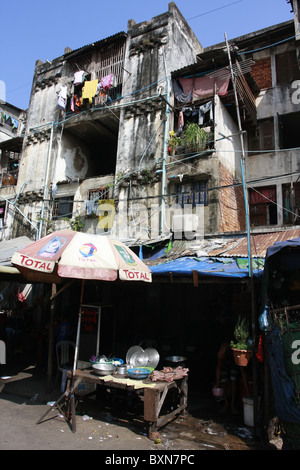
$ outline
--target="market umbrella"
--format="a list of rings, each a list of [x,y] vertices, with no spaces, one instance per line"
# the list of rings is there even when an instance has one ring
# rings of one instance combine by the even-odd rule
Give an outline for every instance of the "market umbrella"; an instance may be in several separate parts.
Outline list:
[[[122,280],[151,282],[151,271],[138,256],[123,243],[105,236],[79,232],[67,229],[55,232],[29,245],[14,253],[11,260],[12,264],[17,267],[25,279],[32,282],[42,282],[59,283],[64,278],[71,278],[87,280],[94,280],[115,281],[118,277]]]
[[[119,280],[152,282],[151,272],[139,257],[123,243],[107,236],[78,232],[67,229],[53,232],[53,233],[15,252],[11,260],[12,264],[18,268],[24,278],[30,282],[52,283],[52,300],[56,295],[56,284],[60,283],[65,278],[82,280],[82,287],[78,323],[75,355],[73,371],[74,373],[78,354],[83,288],[85,280],[115,281],[119,276]],[[49,362],[48,373],[50,382],[51,366]],[[51,348],[49,343],[49,357],[51,357]]]

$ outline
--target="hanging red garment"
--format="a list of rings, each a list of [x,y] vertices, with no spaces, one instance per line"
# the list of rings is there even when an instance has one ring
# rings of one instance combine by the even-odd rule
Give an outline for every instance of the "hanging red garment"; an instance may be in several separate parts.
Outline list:
[[[263,348],[262,340],[262,336],[261,334],[259,338],[258,349],[256,355],[257,360],[262,363],[264,359]]]
[[[276,188],[269,187],[261,188],[260,187],[256,189],[258,190],[251,190],[250,193],[250,204],[265,204],[269,202],[276,202]]]
[[[197,100],[204,99],[209,97],[214,96],[216,86],[216,91],[219,96],[227,95],[227,93],[230,77],[223,79],[219,77],[215,78],[207,75],[206,76],[194,78],[180,78],[179,81],[182,87],[183,93],[186,95],[192,92],[193,100]]]

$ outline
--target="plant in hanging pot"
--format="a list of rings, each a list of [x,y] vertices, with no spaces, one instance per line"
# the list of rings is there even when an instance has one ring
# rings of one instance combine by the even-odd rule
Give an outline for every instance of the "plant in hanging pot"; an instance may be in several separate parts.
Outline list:
[[[248,342],[249,332],[249,326],[246,318],[239,316],[233,333],[235,341],[231,341],[230,345],[234,355],[234,360],[236,365],[243,366],[247,366],[252,353],[251,347]]]

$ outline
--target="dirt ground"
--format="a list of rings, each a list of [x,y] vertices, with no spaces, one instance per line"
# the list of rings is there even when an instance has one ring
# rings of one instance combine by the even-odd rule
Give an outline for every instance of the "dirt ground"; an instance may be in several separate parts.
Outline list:
[[[194,391],[189,397],[189,405],[186,414],[178,417],[161,429],[156,439],[149,440],[147,429],[142,421],[137,418],[135,414],[122,411],[112,403],[109,407],[100,405],[96,399],[83,397],[80,410],[77,411],[76,430],[74,434],[53,403],[60,397],[59,383],[53,386],[51,393],[46,392],[46,375],[29,362],[21,364],[21,359],[16,358],[10,365],[0,365],[0,450],[92,450],[113,451],[113,456],[122,455],[125,450],[128,456],[138,451],[146,451],[147,455],[156,456],[165,451],[193,456],[201,450],[280,450],[280,443],[270,444],[254,438],[252,429],[244,425],[242,416],[219,415],[216,404],[211,396],[204,396],[200,399]],[[50,411],[40,424],[35,424],[49,409]],[[101,456],[107,456],[104,451]]]

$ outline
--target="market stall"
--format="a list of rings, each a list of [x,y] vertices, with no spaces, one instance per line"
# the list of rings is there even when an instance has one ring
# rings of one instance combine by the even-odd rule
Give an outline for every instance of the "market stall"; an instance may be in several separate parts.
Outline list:
[[[82,311],[84,307],[83,302],[84,284],[90,280],[108,281],[112,282],[118,279],[122,281],[133,281],[152,282],[151,271],[128,247],[119,241],[106,236],[92,235],[87,233],[75,232],[71,230],[63,230],[53,233],[37,241],[14,253],[11,263],[16,266],[28,282],[46,282],[52,284],[52,301],[71,284],[64,284],[58,292],[55,287],[64,280],[70,283],[76,279],[82,279],[78,316],[75,353],[71,378],[71,382],[64,393],[55,404],[60,411],[64,403],[73,410],[71,415],[75,416],[74,392],[78,381],[77,371]],[[101,311],[98,306],[93,306],[98,309],[98,322],[96,355],[99,351]],[[49,347],[49,358],[52,358],[53,344],[50,340]],[[53,324],[54,312],[54,306],[52,302],[51,309],[51,321]],[[51,377],[52,370],[50,361],[48,364],[48,373]]]
[[[74,433],[76,430],[76,390],[82,382],[104,388],[108,389],[121,389],[136,393],[143,403],[143,413],[142,417],[144,421],[148,426],[149,437],[168,422],[184,411],[187,406],[187,402],[188,382],[187,371],[181,368],[173,369],[168,368],[168,372],[160,372],[160,380],[154,382],[155,374],[152,379],[150,374],[147,379],[131,378],[127,375],[114,374],[110,374],[103,376],[99,376],[94,373],[93,369],[76,370],[73,374],[69,373],[69,380],[67,388],[67,393],[70,398],[68,413],[65,417],[70,423]],[[177,400],[172,402],[173,407],[162,415],[162,410],[168,395],[172,391],[176,391]],[[40,423],[44,419],[45,415],[39,421]],[[71,380],[75,378],[73,385]],[[166,374],[165,381],[163,375]]]

